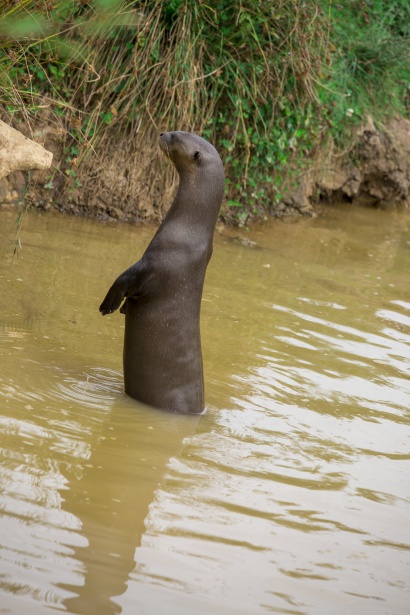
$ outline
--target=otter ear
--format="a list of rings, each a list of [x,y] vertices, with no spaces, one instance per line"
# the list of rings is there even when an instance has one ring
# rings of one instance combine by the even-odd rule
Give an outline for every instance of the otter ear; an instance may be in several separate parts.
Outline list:
[[[200,159],[201,155],[199,151],[196,151],[193,156],[194,160],[198,161]]]

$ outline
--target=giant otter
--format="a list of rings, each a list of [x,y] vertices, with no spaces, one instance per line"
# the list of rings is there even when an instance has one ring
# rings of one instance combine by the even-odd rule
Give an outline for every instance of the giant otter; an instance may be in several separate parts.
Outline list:
[[[112,285],[100,307],[102,315],[114,312],[126,298],[121,311],[125,313],[125,329],[123,357],[125,392],[132,397],[149,405],[171,412],[191,414],[200,414],[204,409],[204,390],[202,356],[200,334],[200,305],[206,269],[212,253],[213,235],[222,199],[224,187],[224,172],[220,156],[212,145],[197,135],[181,131],[160,134],[160,147],[177,169],[179,176],[179,188],[170,209],[141,259],[120,275]]]

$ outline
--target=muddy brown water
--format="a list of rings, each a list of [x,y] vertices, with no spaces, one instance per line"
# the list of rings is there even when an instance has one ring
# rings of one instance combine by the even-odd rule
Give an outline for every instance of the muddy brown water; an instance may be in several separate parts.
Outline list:
[[[257,247],[242,246],[232,237],[217,235],[202,304],[202,334],[205,368],[207,413],[199,418],[169,415],[143,407],[123,394],[121,367],[123,317],[119,313],[103,318],[97,308],[113,278],[141,255],[155,229],[98,222],[52,214],[27,216],[22,234],[23,248],[16,260],[9,252],[15,214],[0,211],[2,258],[0,268],[0,426],[1,456],[0,485],[0,613],[33,615],[59,610],[74,614],[258,615],[267,613],[344,615],[348,613],[404,615],[409,612],[410,591],[410,214],[341,207],[330,208],[321,219],[269,223],[254,229],[247,235]]]

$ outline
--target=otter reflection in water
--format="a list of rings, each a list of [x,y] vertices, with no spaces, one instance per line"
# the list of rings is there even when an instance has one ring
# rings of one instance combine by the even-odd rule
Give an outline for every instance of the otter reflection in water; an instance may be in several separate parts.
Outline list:
[[[73,558],[79,562],[78,573],[80,579],[78,584],[59,584],[60,588],[68,590],[72,596],[63,601],[68,612],[83,615],[113,615],[121,612],[121,607],[112,599],[126,592],[129,576],[136,566],[135,553],[145,529],[144,521],[151,503],[155,498],[155,492],[164,476],[169,460],[182,451],[184,438],[193,434],[199,418],[190,416],[177,416],[146,408],[141,404],[127,402],[126,398],[120,398],[110,409],[101,433],[98,437],[90,458],[84,465],[80,480],[72,479],[68,489],[61,492],[64,499],[63,509],[80,519],[81,527],[79,533],[87,540],[87,546],[74,548]]]

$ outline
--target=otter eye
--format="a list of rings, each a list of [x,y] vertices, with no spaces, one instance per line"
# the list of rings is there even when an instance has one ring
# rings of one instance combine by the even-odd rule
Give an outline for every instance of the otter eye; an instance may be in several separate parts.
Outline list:
[[[199,159],[201,155],[199,151],[196,151],[193,156],[194,160],[198,160]]]

